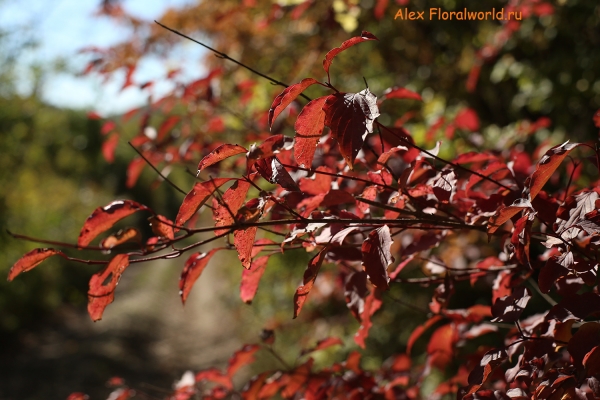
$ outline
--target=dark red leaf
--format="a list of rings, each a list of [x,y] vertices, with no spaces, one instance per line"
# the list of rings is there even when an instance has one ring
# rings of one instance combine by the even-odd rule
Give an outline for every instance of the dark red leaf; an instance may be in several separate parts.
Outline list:
[[[529,250],[531,238],[531,229],[534,217],[534,214],[526,214],[519,219],[515,224],[514,230],[511,239],[511,244],[514,246],[516,259],[523,265],[530,268]]]
[[[192,190],[187,194],[182,203],[175,220],[177,226],[183,226],[199,209],[209,198],[217,188],[230,181],[236,178],[217,178],[212,180],[204,182],[196,183]]]
[[[354,317],[360,321],[361,315],[364,310],[364,300],[368,293],[367,284],[367,274],[363,271],[352,273],[345,283],[345,298],[346,304],[352,313]]]
[[[246,181],[238,180],[222,195],[222,203],[213,198],[213,217],[216,227],[233,225],[235,221],[233,216],[235,216],[245,200],[246,196],[251,184]],[[226,232],[227,232],[227,228],[214,231],[217,236]]]
[[[247,167],[249,172],[253,164],[258,160],[267,158],[279,153],[282,150],[291,150],[293,143],[293,138],[279,134],[271,136],[258,145],[253,144],[250,148],[247,155]]]
[[[201,274],[213,255],[222,248],[215,248],[206,253],[195,253],[190,256],[186,262],[182,271],[179,283],[180,295],[184,304],[194,284]]]
[[[254,164],[255,167],[262,177],[271,183],[278,184],[283,188],[290,191],[300,191],[299,187],[275,155],[267,158],[259,160]]]
[[[421,325],[414,329],[409,338],[407,342],[407,348],[406,352],[410,355],[413,346],[417,339],[428,329],[443,318],[441,315],[435,315],[427,320],[425,324]]]
[[[125,254],[119,254],[112,259],[104,270],[93,275],[89,281],[88,302],[88,313],[93,321],[97,321],[101,319],[104,311],[108,304],[112,303],[114,299],[114,292],[122,274],[129,264],[129,255]]]
[[[371,318],[377,310],[381,307],[382,303],[381,296],[381,291],[375,288],[366,298],[364,304],[364,308],[360,316],[361,320],[361,324],[358,331],[354,337],[355,343],[359,345],[363,350],[366,346],[365,341],[368,336],[370,328],[372,325]]]
[[[422,97],[418,94],[414,92],[403,87],[393,87],[385,90],[383,93],[385,99],[391,99],[395,98],[400,99],[412,99],[422,101]]]
[[[472,386],[467,394],[471,394],[476,392],[488,379],[495,368],[499,366],[507,357],[506,351],[502,350],[494,349],[487,352],[480,361],[478,365],[469,373],[468,382]]]
[[[527,178],[525,185],[529,190],[530,200],[535,198],[545,184],[567,156],[573,149],[580,145],[579,143],[568,143],[568,141],[560,145],[556,146],[547,151],[544,156],[540,159],[534,172],[531,176]]]
[[[134,187],[142,171],[146,164],[146,161],[140,157],[135,157],[129,164],[127,170],[127,177],[126,188],[130,188]]]
[[[87,219],[80,233],[78,241],[78,246],[83,247],[87,246],[96,236],[112,227],[118,221],[140,210],[149,210],[148,207],[134,201],[128,200],[123,200],[119,201],[115,201],[104,207],[97,208]]]
[[[290,86],[283,90],[274,100],[269,111],[268,122],[270,128],[273,122],[282,111],[293,101],[307,88],[313,84],[318,83],[315,79],[311,78],[307,78],[298,83]]]
[[[511,295],[500,298],[495,301],[492,308],[492,314],[495,318],[491,322],[513,322],[517,321],[527,305],[531,297],[529,290],[524,287],[519,287],[514,289]]]
[[[34,268],[38,265],[43,261],[48,258],[55,255],[63,255],[64,253],[58,250],[50,248],[37,248],[27,253],[18,260],[11,268],[8,275],[8,282],[12,281],[16,276],[23,272],[29,271]]]
[[[218,147],[206,156],[201,160],[198,166],[198,173],[204,169],[225,159],[238,154],[247,153],[248,150],[243,147],[236,144],[223,144]]]
[[[363,242],[361,250],[363,256],[362,260],[364,269],[368,275],[371,282],[377,287],[384,290],[389,289],[389,278],[387,269],[394,261],[390,251],[393,241],[391,237],[389,227],[386,225],[370,232],[368,238]]]
[[[567,319],[575,317],[580,319],[584,319],[592,315],[597,316],[600,314],[600,296],[599,294],[591,292],[580,294],[573,294],[565,297],[548,312],[548,319],[552,318],[563,322]],[[567,318],[562,317],[567,316]]]
[[[336,55],[350,47],[362,42],[372,40],[378,40],[374,35],[366,31],[362,31],[361,36],[359,37],[354,37],[342,43],[342,45],[329,51],[323,61],[323,65],[325,72],[329,75],[329,69],[331,64],[333,60]]]
[[[325,112],[323,109],[325,102],[329,96],[324,96],[308,102],[304,107],[298,116],[294,126],[296,133],[295,137],[294,152],[296,160],[301,167],[307,168],[311,168],[315,151],[321,137],[325,124]]]
[[[323,111],[325,111],[325,125],[331,129],[333,137],[338,141],[340,148],[340,152],[352,170],[355,158],[362,147],[365,139],[368,134],[373,132],[373,122],[379,115],[379,111],[377,105],[377,99],[368,88],[358,93],[338,93],[328,96],[323,107]]]
[[[313,286],[326,254],[328,246],[326,246],[315,256],[311,260],[304,274],[303,281],[303,285],[299,286],[296,291],[294,297],[294,318],[297,318],[309,293]]]
[[[575,364],[581,366],[585,357],[592,349],[600,344],[600,324],[595,322],[589,322],[582,325],[573,336],[569,342],[568,346],[568,350],[572,357]]]
[[[310,353],[328,348],[332,346],[339,345],[343,345],[343,341],[340,339],[336,337],[329,337],[318,341],[318,342],[315,346],[307,349],[303,349],[301,352],[301,355],[305,355]]]
[[[245,269],[249,269],[251,264],[251,254],[253,250],[254,241],[258,228],[256,227],[249,227],[249,228],[237,230],[234,231],[234,245],[236,249],[238,254],[238,258],[242,264]]]
[[[229,359],[227,371],[227,374],[231,379],[240,367],[251,364],[255,359],[253,354],[260,349],[260,345],[245,345],[243,348],[235,352],[233,356]]]
[[[266,268],[270,256],[262,256],[252,261],[250,268],[243,270],[240,288],[240,297],[245,303],[250,304],[255,296],[259,285],[260,280]]]
[[[452,201],[454,195],[456,191],[456,187],[457,179],[455,174],[453,170],[448,168],[441,171],[431,181],[433,189],[434,194],[440,202],[446,204]]]

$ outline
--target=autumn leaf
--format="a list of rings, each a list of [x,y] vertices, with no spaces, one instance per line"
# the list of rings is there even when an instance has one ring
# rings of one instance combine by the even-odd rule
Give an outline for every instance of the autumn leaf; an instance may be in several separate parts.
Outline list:
[[[311,101],[306,104],[298,116],[295,123],[295,133],[294,153],[296,160],[301,167],[307,168],[311,168],[315,151],[321,137],[325,124],[325,111],[323,111],[323,107],[329,96],[324,96]]]
[[[378,309],[382,306],[383,302],[381,298],[381,292],[379,289],[375,289],[365,298],[363,311],[360,315],[361,324],[357,332],[354,337],[354,342],[364,349],[366,346],[365,342],[368,336],[372,323],[371,318]]]
[[[174,235],[173,222],[161,215],[157,215],[150,217],[149,221],[153,232],[157,236],[166,238],[170,240],[174,240]]]
[[[261,176],[271,183],[280,185],[283,188],[290,191],[300,191],[300,189],[296,183],[281,163],[275,155],[267,158],[259,160],[254,164],[255,167]]]
[[[209,181],[196,183],[191,191],[185,197],[181,205],[175,220],[177,226],[183,226],[199,209],[208,199],[212,195],[215,190],[224,184],[237,178],[217,178]]]
[[[108,304],[112,303],[114,299],[114,292],[122,274],[129,264],[129,255],[125,254],[119,254],[112,259],[104,270],[93,275],[89,281],[88,300],[88,313],[93,321],[97,321],[101,319],[104,311]]]
[[[233,356],[229,360],[227,370],[227,374],[230,378],[243,366],[251,364],[255,359],[254,354],[260,349],[260,345],[245,345],[243,348],[235,352]]]
[[[87,246],[96,236],[112,227],[118,221],[140,210],[149,210],[149,208],[137,202],[129,200],[123,200],[119,201],[115,201],[104,207],[97,208],[87,219],[80,233],[78,241],[78,246],[83,247]]]
[[[273,122],[282,111],[293,101],[307,88],[314,84],[319,82],[312,78],[307,78],[298,83],[290,86],[283,90],[274,100],[269,111],[268,121],[269,127],[272,127]]]
[[[362,147],[367,134],[372,133],[374,120],[380,115],[377,105],[377,98],[367,88],[358,93],[338,93],[328,96],[323,107],[323,111],[325,111],[325,125],[331,129],[333,137],[338,141],[340,148],[340,152],[352,170],[355,158]]]
[[[460,111],[457,115],[454,122],[455,126],[460,129],[466,130],[472,132],[478,132],[480,124],[479,119],[477,115],[474,110],[470,108],[467,108]]]
[[[27,253],[18,260],[11,268],[8,275],[8,281],[11,281],[22,272],[26,272],[34,268],[38,265],[43,261],[48,258],[55,255],[64,255],[64,253],[58,250],[50,248],[37,248]]]
[[[290,150],[293,145],[293,138],[279,134],[269,137],[258,145],[254,144],[251,146],[247,154],[247,168],[249,172],[251,168],[257,160],[269,158],[283,150]]]
[[[215,248],[206,253],[195,253],[190,256],[186,262],[182,271],[179,283],[180,295],[182,299],[182,303],[185,303],[190,292],[194,284],[201,274],[214,254],[222,248]]]
[[[248,150],[245,148],[236,144],[222,144],[215,149],[201,160],[198,166],[198,174],[204,169],[221,161],[232,156],[244,153],[247,153]]]
[[[403,87],[393,87],[386,89],[383,93],[384,99],[411,99],[415,100],[422,101],[422,97],[418,94],[410,90]]]
[[[258,229],[257,227],[248,227],[250,228],[235,230],[234,233],[234,245],[238,253],[238,257],[242,264],[245,269],[249,269],[251,264],[251,254],[253,250],[253,246],[255,237]]]
[[[252,261],[249,269],[243,269],[240,290],[240,297],[245,303],[250,304],[256,295],[260,280],[266,268],[270,256],[262,256]]]
[[[336,345],[343,345],[343,341],[339,338],[335,337],[329,337],[318,341],[316,345],[313,347],[307,349],[303,349],[300,354],[304,355],[317,351],[323,350]]]
[[[294,295],[294,318],[297,318],[313,286],[324,259],[327,252],[328,246],[326,246],[315,256],[311,260],[304,274],[303,281],[303,285],[298,287]]]
[[[250,186],[251,186],[249,182],[242,180],[238,180],[222,195],[222,202],[219,202],[215,199],[213,199],[213,218],[215,222],[215,227],[231,225],[235,223],[234,217],[243,204]],[[215,235],[220,235],[226,232],[228,229],[215,230]]]
[[[385,290],[389,289],[389,277],[386,269],[394,262],[394,257],[391,255],[390,248],[393,242],[390,233],[389,227],[385,224],[384,226],[370,232],[368,238],[363,242],[361,250],[363,256],[362,259],[364,269],[372,283],[377,287]]]
[[[328,76],[328,82],[330,82],[329,75],[329,69],[331,65],[334,58],[341,52],[357,44],[365,41],[374,40],[378,40],[376,36],[366,31],[362,31],[361,36],[352,38],[343,42],[341,46],[333,49],[328,52],[325,57],[323,61],[323,67]]]

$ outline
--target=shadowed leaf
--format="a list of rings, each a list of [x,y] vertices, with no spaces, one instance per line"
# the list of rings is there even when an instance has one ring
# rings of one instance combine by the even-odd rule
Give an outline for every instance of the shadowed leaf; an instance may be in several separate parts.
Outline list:
[[[361,251],[363,255],[362,259],[364,270],[368,275],[371,282],[378,288],[385,290],[389,289],[389,277],[386,269],[394,262],[394,257],[391,255],[390,248],[393,242],[390,235],[389,226],[385,225],[384,226],[370,232],[368,238],[362,243]]]

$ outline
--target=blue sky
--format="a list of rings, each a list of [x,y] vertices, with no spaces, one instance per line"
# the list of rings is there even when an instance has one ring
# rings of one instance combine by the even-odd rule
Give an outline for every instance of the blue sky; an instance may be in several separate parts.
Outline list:
[[[93,15],[101,0],[29,0],[25,3],[19,0],[0,0],[0,25],[3,30],[13,31],[21,38],[32,38],[38,42],[39,46],[33,50],[21,52],[19,56],[19,63],[23,66],[33,63],[45,64],[59,57],[66,59],[71,70],[75,72],[83,71],[89,56],[78,54],[78,50],[87,46],[97,46],[102,47],[117,43],[127,35],[127,30],[106,18]],[[56,106],[93,109],[104,115],[121,112],[144,103],[145,97],[137,88],[129,88],[121,92],[122,76],[105,85],[98,76],[77,77],[73,74],[57,74],[48,76],[42,89],[42,95],[45,100]],[[161,76],[166,67],[184,67],[185,76],[191,79],[203,73],[198,63],[204,51],[199,46],[185,42],[167,63],[154,59],[149,59],[139,66],[134,79],[139,82],[153,80]],[[157,19],[166,8],[180,6],[192,0],[123,0],[123,7],[136,16],[146,19]],[[25,93],[31,89],[31,80],[26,68],[19,68],[20,73],[16,83],[19,90]],[[155,90],[159,93],[166,93],[170,88],[167,83],[157,84]]]

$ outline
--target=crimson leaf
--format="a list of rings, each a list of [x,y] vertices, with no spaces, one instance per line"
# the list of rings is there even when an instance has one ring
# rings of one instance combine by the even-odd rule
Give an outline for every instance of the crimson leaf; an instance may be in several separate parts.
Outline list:
[[[252,261],[250,268],[243,270],[240,288],[240,297],[245,303],[250,304],[255,296],[258,288],[259,282],[266,268],[266,266],[270,256],[262,256]]]
[[[243,147],[236,144],[224,144],[219,146],[201,160],[198,166],[198,173],[209,166],[210,166],[232,156],[243,153],[246,153],[248,150]]]
[[[235,178],[217,178],[204,182],[196,183],[191,191],[185,197],[181,205],[176,218],[176,225],[181,226],[187,222],[209,198],[216,189]]]
[[[296,291],[294,297],[294,319],[298,316],[309,293],[313,286],[324,259],[327,252],[328,246],[325,246],[316,256],[312,258],[304,274],[303,281],[303,285],[299,286]]]
[[[23,272],[29,271],[38,265],[47,258],[58,254],[63,255],[61,251],[55,249],[49,248],[39,248],[31,251],[27,253],[18,260],[11,268],[8,275],[8,281],[12,281],[16,276]]]
[[[298,116],[295,125],[295,129],[296,133],[295,137],[294,152],[296,160],[301,167],[310,168],[311,166],[315,151],[321,137],[325,122],[325,113],[323,109],[325,102],[329,96],[324,96],[308,102],[304,107]]]
[[[299,83],[292,85],[288,87],[274,99],[274,100],[269,111],[268,122],[270,128],[273,122],[281,112],[307,88],[313,84],[318,83],[315,79],[311,78],[306,78]]]
[[[323,107],[323,111],[325,111],[325,125],[331,129],[333,137],[338,141],[341,153],[352,170],[354,161],[363,144],[365,139],[368,134],[373,132],[373,122],[380,115],[377,105],[377,99],[368,88],[358,93],[338,93],[328,96]]]
[[[184,304],[195,282],[199,277],[210,260],[213,255],[222,248],[215,248],[206,253],[193,253],[188,259],[185,264],[179,281],[180,295]]]
[[[386,290],[389,288],[389,277],[386,269],[395,261],[389,250],[393,242],[390,233],[389,227],[385,224],[384,226],[370,232],[368,238],[363,242],[361,250],[363,256],[362,259],[364,269],[372,283],[377,287]]]
[[[366,31],[362,31],[361,36],[352,38],[343,42],[341,46],[333,49],[328,52],[323,62],[323,67],[329,78],[329,69],[333,60],[336,55],[350,47],[362,42],[372,40],[378,40],[376,36]]]

